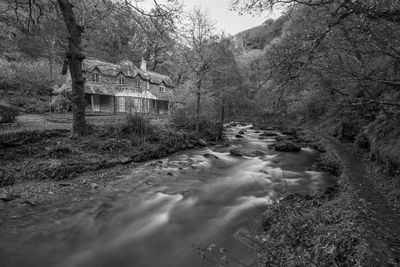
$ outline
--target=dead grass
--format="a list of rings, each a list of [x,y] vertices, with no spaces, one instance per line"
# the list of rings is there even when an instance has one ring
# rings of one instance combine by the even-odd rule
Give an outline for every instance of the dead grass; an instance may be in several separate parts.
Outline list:
[[[400,128],[400,114],[391,114],[388,119],[388,115],[379,118],[367,128],[366,133],[368,137],[370,145],[370,149],[369,158],[377,163],[376,164],[369,166],[369,173],[373,174],[372,177],[371,182],[385,194],[383,194],[390,204],[396,207],[400,207]]]
[[[303,196],[290,194],[281,201],[277,202],[270,206],[264,214],[264,227],[265,231],[256,237],[259,245],[259,262],[266,266],[360,266],[363,251],[360,230],[356,224],[356,214],[349,205],[350,196],[346,193],[338,194],[336,191],[329,194],[315,194],[311,196]]]

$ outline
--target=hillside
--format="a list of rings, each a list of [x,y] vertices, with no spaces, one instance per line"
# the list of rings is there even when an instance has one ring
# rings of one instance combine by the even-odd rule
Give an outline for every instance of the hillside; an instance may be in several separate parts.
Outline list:
[[[280,36],[281,34],[284,23],[287,19],[285,15],[276,20],[270,19],[267,20],[262,24],[258,26],[248,29],[244,31],[240,32],[234,36],[236,52],[241,52],[248,51],[256,49],[263,50],[267,44],[268,44],[274,39]]]

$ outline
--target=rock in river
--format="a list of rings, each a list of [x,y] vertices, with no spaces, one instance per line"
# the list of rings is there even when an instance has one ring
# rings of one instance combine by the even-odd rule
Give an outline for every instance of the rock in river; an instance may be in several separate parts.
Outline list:
[[[292,142],[288,142],[282,141],[284,142],[280,142],[275,145],[275,149],[276,151],[287,152],[297,152],[301,151],[301,148],[293,143]]]
[[[235,137],[238,138],[243,138],[243,136],[239,134],[236,134]]]
[[[282,141],[286,141],[291,140],[295,137],[291,136],[275,136],[275,138],[278,142]]]
[[[201,139],[199,139],[198,142],[199,145],[203,146],[207,146],[207,142],[205,140]]]
[[[261,137],[267,137],[278,136],[278,134],[273,132],[264,132],[259,135]]]
[[[241,135],[245,134],[244,130],[241,130],[237,133],[240,135]]]
[[[210,153],[206,153],[202,155],[204,156],[202,157],[213,159],[219,159],[217,156]]]
[[[243,156],[252,157],[256,157],[265,155],[265,153],[259,150],[242,149],[236,148],[235,149],[231,149],[230,152],[231,155],[234,156],[242,157]]]

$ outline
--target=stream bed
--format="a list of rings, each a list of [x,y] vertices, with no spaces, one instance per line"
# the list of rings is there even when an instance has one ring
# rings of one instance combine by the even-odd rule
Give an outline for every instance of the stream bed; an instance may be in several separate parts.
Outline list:
[[[329,174],[317,171],[313,164],[317,152],[307,147],[296,153],[283,153],[268,148],[268,144],[276,142],[273,137],[260,140],[258,135],[249,125],[232,127],[226,130],[230,146],[216,146],[179,152],[165,158],[144,163],[132,170],[131,174],[111,183],[106,190],[97,197],[102,200],[98,206],[74,214],[61,222],[64,230],[55,233],[50,231],[46,238],[36,238],[24,247],[24,253],[9,266],[48,266],[71,267],[130,266],[147,267],[162,266],[181,267],[214,266],[216,262],[227,261],[230,266],[257,266],[253,238],[261,229],[260,215],[267,204],[280,195],[274,194],[285,188],[291,192],[303,194],[319,189],[323,190],[335,182],[335,178]],[[229,151],[236,148],[242,151],[246,151],[252,156],[232,156]],[[242,138],[235,138],[236,133],[240,130],[246,131]],[[208,249],[203,253],[199,247]]]

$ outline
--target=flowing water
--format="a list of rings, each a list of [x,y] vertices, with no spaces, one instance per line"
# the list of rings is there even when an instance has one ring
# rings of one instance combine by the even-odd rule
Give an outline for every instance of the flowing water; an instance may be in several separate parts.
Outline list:
[[[62,242],[47,240],[47,248],[37,248],[42,253],[37,258],[48,258],[47,264],[61,267],[138,266],[166,266],[181,267],[211,266],[225,254],[230,266],[256,266],[255,247],[251,240],[260,229],[260,213],[270,203],[272,194],[286,187],[292,192],[303,193],[325,188],[334,182],[334,178],[328,174],[316,171],[312,164],[317,153],[309,148],[297,153],[282,153],[267,149],[267,144],[272,143],[273,139],[259,140],[257,134],[247,126],[238,126],[227,130],[230,147],[218,146],[181,152],[166,158],[145,163],[133,170],[131,175],[113,183],[104,203],[95,212],[75,215],[71,220],[69,231],[77,231],[80,237],[69,241],[67,237],[58,237]],[[229,154],[231,148],[261,151],[265,154],[257,157],[236,157]],[[214,247],[213,251],[207,250],[204,259],[199,248],[193,248],[194,243],[203,247]],[[233,137],[239,129],[248,129],[243,139]],[[218,250],[223,248],[223,254]]]

